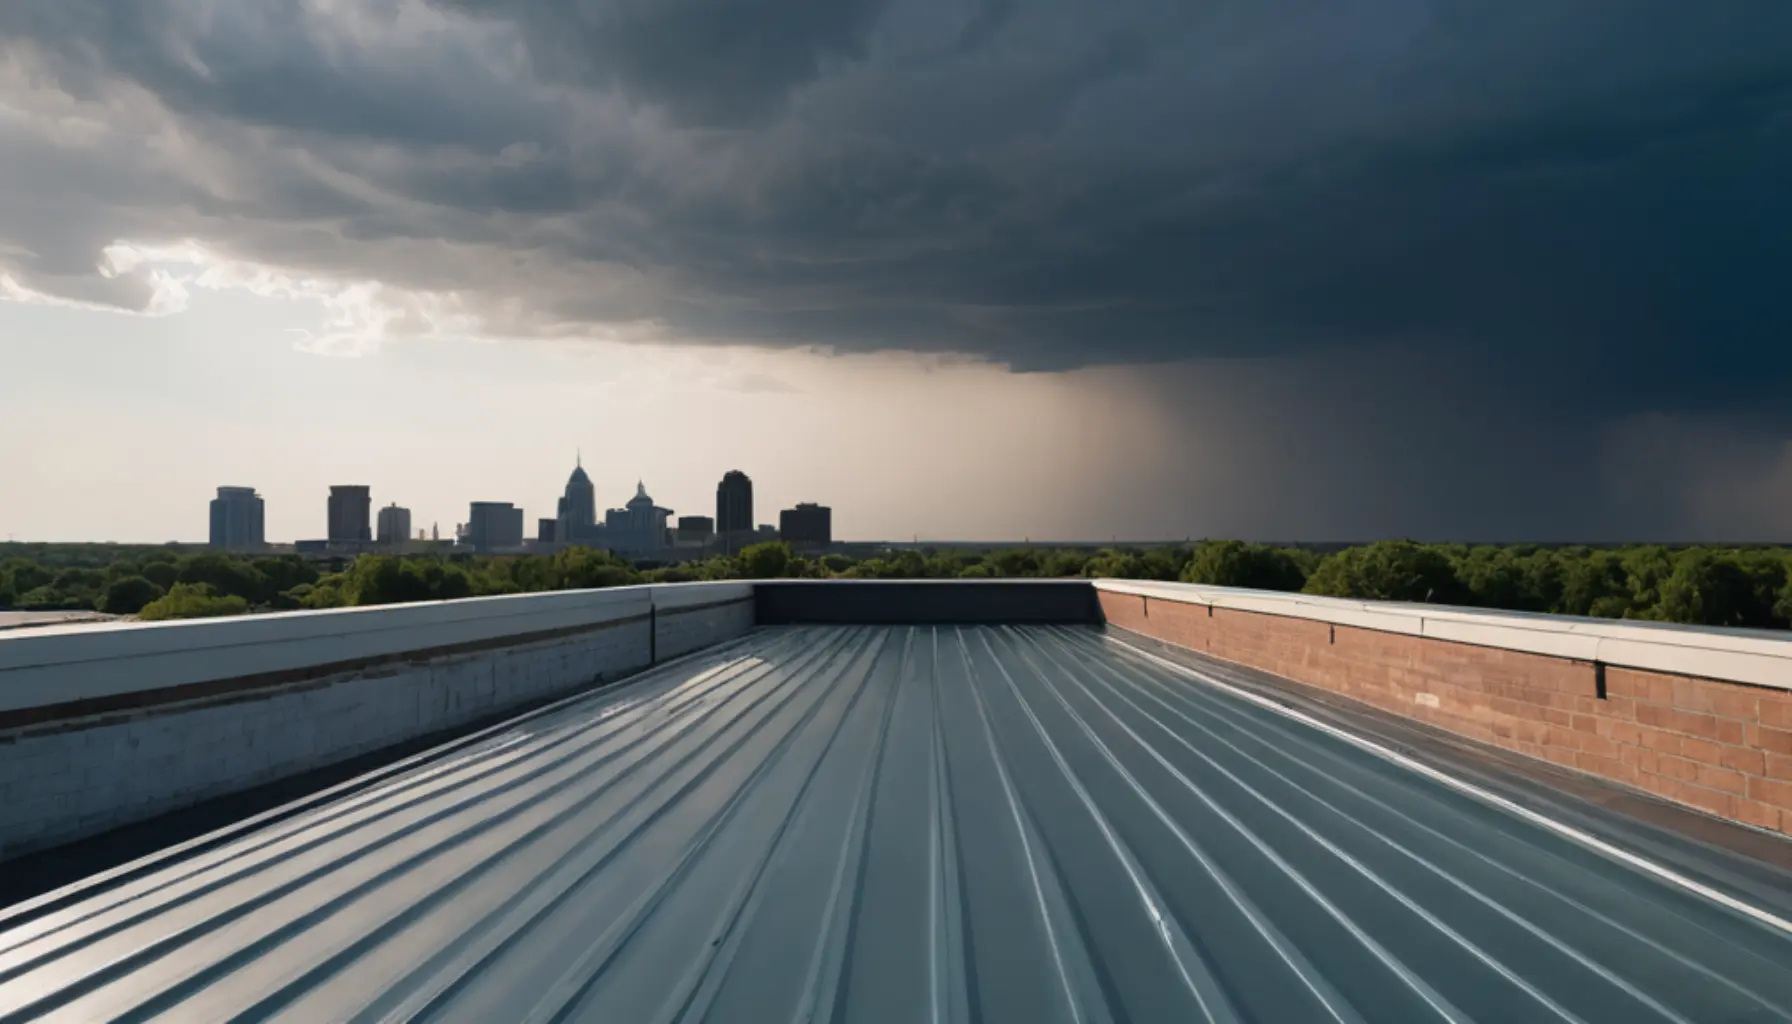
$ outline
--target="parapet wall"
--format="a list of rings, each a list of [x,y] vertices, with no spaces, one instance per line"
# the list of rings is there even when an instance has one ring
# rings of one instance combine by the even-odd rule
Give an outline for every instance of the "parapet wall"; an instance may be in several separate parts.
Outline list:
[[[1774,830],[1792,833],[1792,641],[1769,634],[1352,601],[1178,584],[1101,580],[1097,586],[1103,616],[1111,625],[1356,699],[1452,732],[1630,785],[1709,813]]]
[[[1093,587],[1085,580],[994,579],[990,580],[799,580],[762,582],[755,585],[756,622],[763,625],[797,623],[918,624],[1024,623],[1091,624],[1098,622],[1100,613]]]
[[[0,638],[0,859],[66,842],[552,699],[747,632],[753,624],[752,586],[744,583],[713,583],[506,596],[425,604],[292,613],[235,619],[38,630]]]
[[[1792,833],[1792,641],[1776,635],[1360,602],[1163,582],[1007,581],[790,581],[633,587],[189,622],[51,628],[0,636],[0,861],[539,704],[745,633],[757,623],[1084,623],[1100,621],[1337,693],[1467,736],[1639,787],[1680,803],[1766,828]]]

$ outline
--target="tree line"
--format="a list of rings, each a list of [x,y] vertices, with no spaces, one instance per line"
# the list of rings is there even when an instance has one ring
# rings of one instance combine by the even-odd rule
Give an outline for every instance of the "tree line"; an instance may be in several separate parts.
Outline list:
[[[1106,549],[892,550],[862,560],[838,554],[807,557],[778,542],[754,545],[736,555],[645,570],[606,552],[577,547],[542,556],[364,556],[323,568],[292,555],[246,556],[191,549],[102,545],[0,545],[0,606],[34,610],[91,610],[150,619],[185,618],[292,609],[341,607],[647,583],[780,578],[867,579],[1105,577],[1163,580],[1346,597],[1734,627],[1785,629],[1792,623],[1792,548],[1641,545],[1605,548],[1528,545],[1459,545],[1385,541],[1329,552],[1219,540],[1175,546]]]

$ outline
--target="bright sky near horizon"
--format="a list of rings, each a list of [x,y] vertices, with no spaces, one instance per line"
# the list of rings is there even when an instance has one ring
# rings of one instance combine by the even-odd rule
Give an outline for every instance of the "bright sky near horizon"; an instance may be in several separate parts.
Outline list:
[[[299,331],[314,329],[322,310],[241,293],[200,294],[179,314],[154,319],[64,307],[0,302],[0,437],[0,538],[149,542],[204,539],[207,503],[220,483],[258,487],[267,502],[267,534],[273,541],[322,536],[329,484],[369,483],[377,506],[394,501],[412,510],[414,527],[438,523],[447,536],[474,499],[515,501],[529,519],[550,515],[579,450],[602,503],[621,505],[642,479],[658,502],[682,513],[714,515],[714,486],[727,469],[744,468],[755,481],[758,518],[776,523],[776,510],[807,499],[833,505],[838,534],[851,538],[1072,536],[1092,522],[1127,522],[1125,507],[1100,508],[1102,494],[1062,494],[1063,480],[1079,477],[1125,486],[1094,438],[1149,437],[1141,418],[1095,379],[1079,383],[1058,375],[1021,375],[940,357],[856,356],[541,340],[498,343],[453,337],[394,343],[349,359],[317,354],[294,344]]]
[[[531,521],[550,512],[579,449],[606,505],[629,498],[636,479],[677,512],[713,513],[715,481],[730,467],[753,476],[760,520],[799,500],[828,503],[845,539],[1160,539],[1792,540],[1792,248],[1792,4],[1637,0],[1623,11],[1559,0],[1244,3],[1237,0],[749,0],[759,34],[716,33],[742,0],[269,0],[135,0],[127,4],[16,0],[0,5],[0,539],[197,541],[218,484],[258,487],[272,540],[319,536],[330,484],[361,483],[448,531],[474,500],[514,500]]]

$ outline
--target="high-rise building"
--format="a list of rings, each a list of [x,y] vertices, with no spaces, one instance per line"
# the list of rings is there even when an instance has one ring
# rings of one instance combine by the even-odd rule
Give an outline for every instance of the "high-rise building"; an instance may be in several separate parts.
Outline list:
[[[470,516],[465,528],[465,539],[476,551],[481,553],[499,549],[520,547],[523,542],[523,510],[507,502],[471,502]]]
[[[217,548],[239,550],[257,549],[265,545],[264,522],[264,500],[250,487],[221,486],[217,490],[217,497],[210,502],[210,546]]]
[[[782,510],[780,514],[779,533],[782,540],[796,548],[806,549],[824,547],[831,543],[831,508],[813,503],[799,503],[794,508]]]
[[[545,544],[555,543],[557,539],[560,520],[553,518],[538,518],[538,543]]]
[[[411,530],[411,514],[408,509],[402,508],[394,503],[380,509],[377,516],[377,540],[382,545],[401,545],[408,540]]]
[[[715,527],[718,535],[732,551],[742,539],[750,536],[754,528],[752,481],[743,471],[731,470],[724,475],[717,488],[717,507]]]
[[[575,468],[570,476],[558,505],[557,518],[559,522],[556,532],[560,540],[571,542],[593,539],[597,531],[597,517],[594,485],[582,467],[582,456],[576,456]]]
[[[372,540],[370,487],[363,485],[332,485],[328,505],[328,524],[327,539],[332,542],[368,542]]]
[[[677,520],[675,540],[679,546],[700,546],[708,543],[714,535],[714,520],[706,516],[680,516]]]

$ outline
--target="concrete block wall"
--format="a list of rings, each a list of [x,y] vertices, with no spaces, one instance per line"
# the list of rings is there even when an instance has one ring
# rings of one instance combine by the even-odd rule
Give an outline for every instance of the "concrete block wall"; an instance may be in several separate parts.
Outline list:
[[[654,652],[655,660],[664,660],[682,655],[716,643],[718,639],[742,635],[756,625],[751,584],[725,584],[726,591],[720,595],[707,588],[714,585],[680,585],[690,589],[661,588],[656,601],[654,616],[655,633]]]
[[[726,582],[512,597],[155,626],[144,624],[72,634],[21,634],[0,639],[0,859],[52,846],[580,690],[745,632],[752,627],[751,585]]]
[[[1792,832],[1792,640],[1770,635],[1343,601],[1179,585],[1100,581],[1097,586],[1104,618],[1112,625],[1349,697],[1468,737],[1623,783],[1719,816],[1782,832]]]

